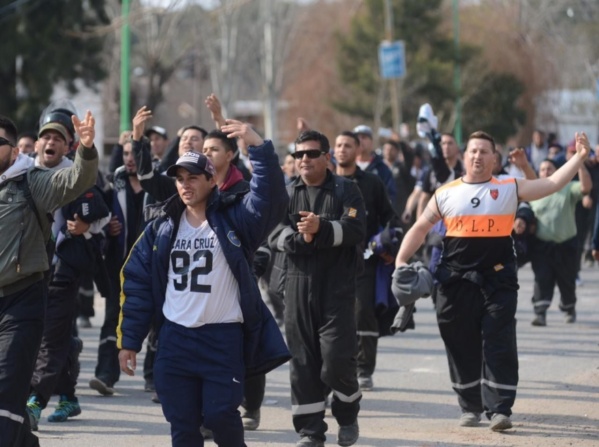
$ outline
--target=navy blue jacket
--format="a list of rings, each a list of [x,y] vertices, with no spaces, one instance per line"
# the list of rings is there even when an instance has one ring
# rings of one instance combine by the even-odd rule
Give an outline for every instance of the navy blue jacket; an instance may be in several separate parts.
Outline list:
[[[221,195],[216,186],[208,199],[206,217],[211,227],[216,234],[230,268],[239,284],[244,336],[244,359],[247,376],[266,373],[288,360],[290,355],[276,322],[262,300],[259,289],[251,268],[251,256],[270,232],[280,221],[288,206],[288,200],[282,172],[271,141],[267,141],[261,146],[248,148],[254,169],[254,174],[250,184],[250,191]],[[117,332],[119,347],[139,352],[153,319],[159,328],[165,319],[162,310],[165,299],[170,253],[185,206],[176,194],[162,206],[163,215],[147,225],[141,237],[135,244],[122,272],[121,318]]]

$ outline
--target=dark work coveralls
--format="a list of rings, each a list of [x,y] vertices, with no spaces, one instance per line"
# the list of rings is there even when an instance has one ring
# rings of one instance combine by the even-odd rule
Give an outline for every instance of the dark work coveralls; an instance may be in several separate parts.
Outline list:
[[[360,248],[365,235],[365,215],[364,202],[357,186],[351,181],[328,172],[324,183],[318,187],[308,187],[299,177],[287,187],[290,197],[289,213],[269,237],[270,248],[287,253],[287,267],[285,324],[286,336],[291,353],[290,372],[293,423],[296,431],[303,436],[310,436],[324,440],[327,425],[324,421],[325,396],[333,390],[332,414],[340,425],[350,425],[356,420],[361,396],[356,375],[356,358],[357,348],[355,318],[355,302],[357,267],[362,254]],[[311,211],[320,216],[320,227],[312,242],[307,244],[297,229],[300,211]]]

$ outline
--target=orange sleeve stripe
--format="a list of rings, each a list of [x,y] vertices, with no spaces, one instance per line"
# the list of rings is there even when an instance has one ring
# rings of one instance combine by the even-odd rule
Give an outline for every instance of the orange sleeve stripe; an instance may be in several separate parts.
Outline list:
[[[448,217],[444,219],[447,230],[446,235],[450,237],[502,237],[509,236],[512,230],[514,219],[514,215],[510,214],[508,215],[468,215],[452,217]]]

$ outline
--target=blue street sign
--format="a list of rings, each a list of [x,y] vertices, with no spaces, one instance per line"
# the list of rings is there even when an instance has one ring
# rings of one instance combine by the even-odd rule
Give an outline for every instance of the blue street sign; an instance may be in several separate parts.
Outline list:
[[[383,41],[379,47],[379,62],[381,75],[383,79],[392,79],[405,77],[406,71],[404,41],[394,41],[396,42]]]

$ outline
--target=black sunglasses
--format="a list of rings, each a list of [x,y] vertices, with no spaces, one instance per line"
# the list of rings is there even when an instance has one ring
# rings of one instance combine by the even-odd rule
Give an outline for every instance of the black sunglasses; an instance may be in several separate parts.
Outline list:
[[[0,146],[9,145],[11,147],[15,147],[15,145],[10,141],[5,138],[1,137],[0,138]]]
[[[297,160],[303,158],[305,154],[306,155],[311,159],[315,159],[319,157],[325,153],[318,149],[310,149],[310,150],[295,152],[292,154],[293,158]]]

